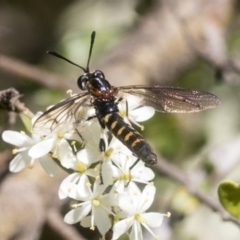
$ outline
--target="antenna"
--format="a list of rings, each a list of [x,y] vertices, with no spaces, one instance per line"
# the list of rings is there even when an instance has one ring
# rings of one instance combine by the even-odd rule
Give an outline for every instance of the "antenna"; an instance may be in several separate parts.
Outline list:
[[[71,64],[76,66],[82,69],[85,73],[89,73],[89,64],[92,52],[93,47],[96,34],[96,33],[94,30],[91,35],[91,40],[89,54],[87,63],[87,67],[85,68],[84,68],[77,64],[73,62],[59,54],[53,51],[47,51],[47,53],[54,56],[64,60]]]
[[[82,69],[85,73],[89,72],[90,71],[86,71],[88,70],[84,68],[79,65],[78,65],[71,61],[59,54],[53,51],[47,51],[47,53],[54,56],[64,60],[70,63],[71,64],[76,66]]]
[[[91,35],[91,40],[89,54],[87,63],[86,72],[89,72],[89,64],[92,52],[93,47],[96,34],[96,33],[94,30]]]

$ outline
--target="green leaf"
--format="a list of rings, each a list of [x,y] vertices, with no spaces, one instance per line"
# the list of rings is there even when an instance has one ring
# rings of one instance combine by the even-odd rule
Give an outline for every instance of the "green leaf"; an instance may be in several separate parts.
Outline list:
[[[32,123],[31,122],[31,118],[30,118],[26,115],[22,113],[19,113],[19,115],[24,125],[27,130],[27,131],[31,133]]]
[[[220,184],[218,188],[218,193],[219,199],[224,208],[232,215],[238,218],[240,218],[240,185],[234,182],[230,181],[225,181]]]

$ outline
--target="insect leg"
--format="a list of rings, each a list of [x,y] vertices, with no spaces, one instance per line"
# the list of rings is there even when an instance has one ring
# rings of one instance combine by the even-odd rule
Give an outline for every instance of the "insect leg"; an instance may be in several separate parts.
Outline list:
[[[129,180],[127,184],[126,183],[126,188],[128,186],[131,180],[131,171],[136,165],[140,160],[140,158],[136,158],[138,159],[130,166],[129,171]]]
[[[126,117],[130,123],[135,125],[141,129],[143,131],[144,130],[144,126],[137,123],[137,122],[130,118],[129,117],[128,115],[129,111],[128,101],[126,99]]]
[[[119,102],[120,102],[125,98],[121,97],[118,99],[117,100],[115,103],[115,104],[119,104]]]
[[[75,129],[78,135],[81,139],[82,140],[81,149],[85,147],[85,141],[83,137],[80,132],[79,132],[77,128]]]
[[[102,165],[104,160],[104,156],[106,148],[105,142],[103,138],[103,134],[101,134],[101,137],[99,143],[99,149],[101,153],[102,158],[101,159],[99,165],[99,170],[100,180],[100,184],[103,184],[102,169]]]
[[[91,116],[86,119],[85,118],[85,122],[90,120],[96,118],[96,115],[92,115],[94,116]]]

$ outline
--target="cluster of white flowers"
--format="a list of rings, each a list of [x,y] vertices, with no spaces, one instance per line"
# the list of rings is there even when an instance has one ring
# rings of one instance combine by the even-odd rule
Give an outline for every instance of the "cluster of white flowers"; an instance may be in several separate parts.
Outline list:
[[[41,165],[50,176],[54,176],[57,173],[58,165],[73,172],[61,183],[59,190],[59,198],[62,199],[68,197],[80,202],[72,205],[73,209],[65,215],[64,222],[71,224],[80,222],[81,226],[88,227],[93,230],[97,227],[103,238],[109,230],[113,231],[112,239],[118,239],[122,234],[127,233],[130,239],[139,240],[143,239],[142,226],[150,232],[155,240],[159,238],[149,228],[156,228],[160,226],[164,216],[170,215],[151,212],[146,214],[146,211],[153,202],[156,190],[152,181],[154,177],[153,171],[140,161],[129,171],[130,167],[134,164],[137,158],[133,154],[126,146],[106,130],[103,133],[96,118],[94,118],[79,126],[77,132],[61,131],[55,132],[42,136],[33,132],[31,137],[27,136],[24,132],[4,131],[2,137],[4,141],[16,146],[17,148],[13,150],[13,154],[17,154],[10,163],[10,171],[14,172],[18,172],[22,170],[26,167],[33,167],[34,160],[38,159]],[[137,123],[148,119],[154,115],[154,108],[140,106],[141,99],[126,99],[118,104],[121,116],[130,124],[130,122],[139,125]],[[106,148],[104,153],[100,153],[99,146],[100,135],[104,139]],[[126,101],[128,101],[128,114],[126,114]],[[33,120],[33,122],[39,117],[38,113]]]

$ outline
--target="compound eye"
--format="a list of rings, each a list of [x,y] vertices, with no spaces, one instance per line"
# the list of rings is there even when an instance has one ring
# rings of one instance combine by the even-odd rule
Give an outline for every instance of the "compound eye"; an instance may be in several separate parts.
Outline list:
[[[97,70],[93,73],[94,77],[98,77],[100,79],[105,79],[104,73],[102,71],[98,70]]]
[[[79,77],[77,81],[78,87],[82,90],[87,90],[86,87],[87,81],[89,81],[89,77],[87,75],[83,75]]]

